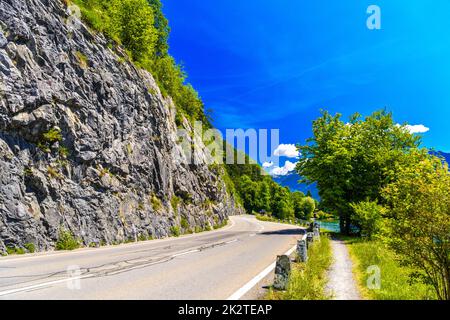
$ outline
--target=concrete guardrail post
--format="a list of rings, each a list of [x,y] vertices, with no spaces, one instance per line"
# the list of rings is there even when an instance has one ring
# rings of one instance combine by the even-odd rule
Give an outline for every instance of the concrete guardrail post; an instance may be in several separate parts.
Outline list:
[[[308,258],[307,249],[307,242],[306,237],[301,238],[303,239],[298,240],[297,245],[297,250],[298,258],[299,262],[307,262]]]
[[[316,240],[320,241],[320,229],[318,228],[314,228],[314,233],[313,231],[314,236],[314,240]]]
[[[277,259],[275,271],[275,278],[273,287],[277,290],[286,290],[288,283],[291,271],[291,262],[290,258],[286,255],[281,255],[283,256],[278,256]]]
[[[314,240],[314,233],[312,232],[308,232],[307,235],[307,243],[308,249],[309,247],[312,243]]]

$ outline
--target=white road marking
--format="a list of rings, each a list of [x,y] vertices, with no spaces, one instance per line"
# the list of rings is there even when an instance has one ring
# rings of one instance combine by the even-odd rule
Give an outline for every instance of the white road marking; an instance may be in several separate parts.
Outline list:
[[[246,284],[234,293],[229,297],[228,296],[227,300],[238,300],[240,299],[246,294],[256,285],[268,275],[271,271],[275,269],[276,265],[276,262],[274,262],[266,268],[260,273],[252,279]],[[284,254],[289,256],[296,250],[296,246],[294,246],[289,250]]]
[[[193,253],[200,252],[200,250],[198,249],[194,249],[196,250],[192,250],[190,251],[184,252],[177,254],[171,256],[171,258],[179,257],[182,256],[187,255]]]
[[[203,235],[208,234],[208,232],[194,234],[181,236],[177,238],[171,237],[169,238],[152,240],[139,242],[137,243],[123,244],[115,246],[110,245],[108,246],[97,248],[83,248],[78,250],[72,251],[58,251],[38,253],[15,258],[4,257],[0,257],[0,262],[9,262],[24,261],[30,259],[36,259],[48,257],[59,257],[69,255],[75,255],[85,253],[97,253],[100,251],[117,250],[123,248],[131,248],[161,243],[178,239],[188,239],[194,237]],[[235,226],[236,222],[234,221],[233,216],[230,216],[231,223],[227,226],[217,230],[209,231],[209,233],[217,232],[222,232],[230,229]]]
[[[93,275],[84,275],[86,276],[70,277],[66,278],[49,282],[42,283],[30,286],[14,289],[3,291],[0,292],[0,296],[8,295],[12,294],[26,291],[41,288],[47,287],[52,285],[67,282],[89,278],[95,276]]]
[[[224,243],[226,244],[230,244],[238,241],[238,239],[233,239],[235,240],[231,240]]]
[[[253,237],[257,235],[253,233],[254,234],[250,234],[249,237]]]

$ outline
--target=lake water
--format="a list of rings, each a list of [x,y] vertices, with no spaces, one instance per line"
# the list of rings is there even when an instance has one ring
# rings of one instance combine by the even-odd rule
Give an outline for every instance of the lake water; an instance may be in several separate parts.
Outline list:
[[[318,221],[320,225],[321,229],[322,229],[337,233],[340,233],[340,226],[339,221],[334,222],[330,222]]]

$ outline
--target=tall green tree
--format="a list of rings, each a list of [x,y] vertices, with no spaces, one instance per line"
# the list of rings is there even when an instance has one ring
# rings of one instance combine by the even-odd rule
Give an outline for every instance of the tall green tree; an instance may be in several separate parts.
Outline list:
[[[258,211],[265,211],[266,213],[270,212],[271,208],[271,196],[269,182],[265,179],[259,183],[257,197]]]
[[[292,192],[291,195],[291,199],[294,210],[295,217],[299,219],[304,219],[303,200],[305,197],[305,195],[301,192]]]
[[[257,198],[258,184],[250,179],[247,175],[243,175],[245,176],[242,176],[239,182],[239,190],[243,201],[244,207],[248,213],[252,213],[258,209],[257,206]]]
[[[155,55],[158,57],[163,57],[168,55],[169,46],[168,43],[170,32],[171,30],[169,26],[169,23],[162,10],[162,4],[160,0],[147,0],[153,10],[154,18],[154,26],[157,32],[157,41],[155,47]]]
[[[394,180],[396,170],[405,163],[411,150],[417,149],[420,143],[420,138],[413,135],[403,127],[396,124],[393,120],[392,114],[385,111],[378,111],[365,118],[358,114],[354,114],[348,122],[341,121],[341,114],[333,116],[324,110],[321,117],[313,122],[313,136],[306,145],[300,146],[301,158],[296,168],[300,176],[304,177],[304,181],[310,183],[317,182],[322,205],[327,211],[340,217],[341,230],[349,235],[354,210],[350,204],[365,201],[382,201],[381,189]]]
[[[316,206],[314,199],[310,197],[306,197],[302,199],[302,201],[301,206],[303,214],[303,219],[308,220],[310,220],[313,216]]]
[[[145,0],[109,0],[108,13],[110,16],[113,33],[117,35],[121,43],[130,53],[134,61],[143,63],[150,60],[154,53],[157,40],[157,32],[154,26],[154,17],[152,9]]]
[[[276,189],[276,192],[273,198],[274,199],[272,209],[274,215],[280,219],[287,220],[295,218],[295,213],[290,194],[290,189],[281,187]]]
[[[418,279],[426,283],[433,285],[439,298],[443,300],[450,300],[450,175],[448,165],[438,158],[423,153],[418,155],[420,162],[414,162],[409,166],[399,168],[397,180],[387,186],[383,191],[388,211],[386,226],[385,240],[396,252],[404,264],[418,268],[421,272],[413,275]]]

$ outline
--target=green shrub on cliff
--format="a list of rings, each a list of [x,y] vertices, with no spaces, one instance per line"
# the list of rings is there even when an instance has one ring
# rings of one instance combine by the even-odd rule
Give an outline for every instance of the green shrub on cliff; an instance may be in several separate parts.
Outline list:
[[[79,248],[80,246],[80,241],[74,237],[72,233],[70,231],[62,229],[59,233],[58,241],[56,243],[56,250],[74,250]]]

